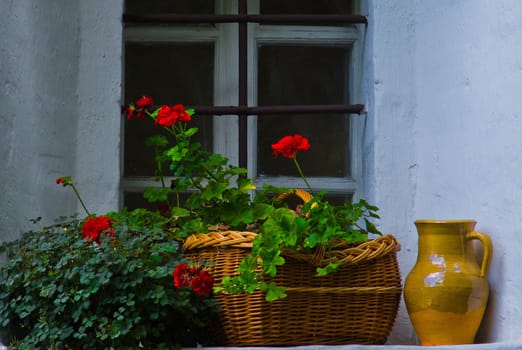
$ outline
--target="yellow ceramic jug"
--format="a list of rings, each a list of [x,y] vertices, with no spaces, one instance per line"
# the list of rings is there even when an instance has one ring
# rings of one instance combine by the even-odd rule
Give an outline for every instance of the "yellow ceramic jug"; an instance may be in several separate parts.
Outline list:
[[[492,251],[492,242],[487,234],[474,231],[476,220],[416,220],[415,224],[418,232],[418,255],[416,264],[406,279],[404,287],[404,298],[411,321],[422,345],[436,345],[469,344],[473,342],[484,313],[489,293],[487,274]],[[479,240],[484,245],[481,267],[477,263],[473,247],[472,240]]]

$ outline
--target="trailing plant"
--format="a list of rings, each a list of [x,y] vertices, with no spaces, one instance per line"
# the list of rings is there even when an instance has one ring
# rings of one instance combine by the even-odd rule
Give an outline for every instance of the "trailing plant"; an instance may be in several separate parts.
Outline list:
[[[382,234],[370,220],[379,218],[377,207],[369,204],[366,200],[362,199],[355,203],[347,202],[342,205],[333,205],[324,198],[326,191],[322,191],[312,196],[296,211],[281,205],[281,195],[296,194],[301,198],[305,197],[302,190],[290,190],[268,186],[264,190],[272,193],[274,209],[260,227],[259,232],[253,241],[252,251],[240,264],[237,277],[226,277],[223,281],[223,286],[218,286],[216,290],[221,291],[225,290],[232,293],[251,292],[259,289],[265,292],[267,301],[272,301],[286,296],[284,287],[271,282],[266,277],[275,277],[279,266],[285,265],[284,250],[303,251],[312,251],[320,246],[328,251],[342,242],[355,244],[367,241],[369,234]],[[311,148],[308,139],[297,134],[292,136],[285,136],[272,146],[274,156],[281,155],[293,161],[299,174],[311,193],[312,189],[302,171],[297,158],[298,151],[307,151]],[[340,267],[341,263],[333,261],[323,267],[317,267],[317,276],[323,276],[335,271]]]
[[[204,272],[205,282],[188,286],[176,286],[173,274],[177,266],[186,262],[179,250],[179,244],[173,232],[167,229],[169,220],[158,213],[139,209],[130,212],[125,210],[101,216],[89,216],[85,219],[62,218],[53,225],[37,228],[24,234],[20,240],[2,244],[0,248],[7,258],[0,270],[0,325],[7,330],[4,342],[14,349],[171,349],[181,346],[195,346],[209,342],[206,329],[208,323],[217,313],[216,301],[211,298],[212,278],[202,266],[197,267],[198,274]]]

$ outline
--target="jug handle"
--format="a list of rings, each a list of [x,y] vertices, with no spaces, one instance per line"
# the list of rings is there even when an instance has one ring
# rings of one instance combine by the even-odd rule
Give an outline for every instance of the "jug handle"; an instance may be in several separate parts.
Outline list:
[[[490,237],[486,233],[475,231],[467,233],[467,239],[474,239],[478,240],[482,243],[484,247],[483,256],[480,273],[480,277],[483,278],[487,275],[488,271],[493,248],[492,243]]]

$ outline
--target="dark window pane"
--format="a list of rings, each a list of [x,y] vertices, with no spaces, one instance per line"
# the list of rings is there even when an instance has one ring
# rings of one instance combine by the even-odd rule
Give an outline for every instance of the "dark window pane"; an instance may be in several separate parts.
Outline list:
[[[353,195],[351,194],[346,195],[334,194],[328,194],[323,198],[326,200],[331,204],[334,205],[343,205],[344,203],[351,202],[352,200]]]
[[[182,1],[178,0],[126,0],[125,10],[127,14],[164,13],[193,14],[213,14],[215,9],[214,0],[186,0]]]
[[[309,46],[310,47],[264,46],[259,48],[258,105],[342,104],[348,102],[348,66],[350,50],[346,48]],[[298,153],[298,158],[306,176],[338,176],[343,177],[349,175],[349,120],[347,115],[332,114],[304,115],[267,115],[258,117],[258,170],[260,175],[281,175],[298,176],[293,161],[279,157],[274,160],[270,146],[284,136],[298,133],[308,138],[311,144],[311,151]]]
[[[132,210],[136,209],[143,208],[154,211],[162,211],[166,209],[164,203],[160,204],[161,203],[151,203],[145,199],[142,192],[133,192],[127,191],[123,193],[124,197],[124,205],[127,209]],[[180,200],[184,201],[188,198],[189,194],[183,193],[180,196]],[[173,194],[169,199],[171,203],[176,203],[176,199]],[[160,186],[158,183],[158,187]]]
[[[146,209],[155,211],[160,209],[158,204],[148,202],[143,196],[143,192],[124,192],[124,205],[127,209],[132,210],[140,208],[144,208]]]
[[[144,95],[152,96],[156,105],[182,103],[186,105],[212,105],[213,101],[214,49],[212,44],[169,44],[161,45],[127,44],[125,51],[125,105]],[[124,164],[124,176],[150,176],[154,175],[155,166],[154,161],[154,150],[144,146],[144,141],[148,136],[156,134],[162,130],[150,120],[131,120],[125,122]],[[203,144],[204,149],[211,150],[212,144],[212,120],[210,116],[198,115],[197,111],[190,124],[199,128],[196,139]]]
[[[353,3],[349,0],[269,0],[261,0],[260,9],[261,14],[351,14],[353,11]]]

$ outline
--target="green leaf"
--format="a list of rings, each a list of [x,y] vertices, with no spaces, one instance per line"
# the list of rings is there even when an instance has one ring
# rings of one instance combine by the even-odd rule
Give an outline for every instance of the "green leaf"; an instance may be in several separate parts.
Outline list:
[[[182,134],[186,137],[190,137],[197,133],[198,132],[198,128],[193,127],[188,129]]]
[[[168,188],[147,187],[149,188],[145,188],[144,193],[144,198],[148,200],[148,201],[152,203],[157,202],[164,202],[162,203],[168,202],[168,195],[172,191]]]
[[[171,209],[171,213],[172,217],[186,217],[190,215],[190,211],[184,208],[180,207],[172,207]]]
[[[317,275],[318,276],[324,276],[329,274],[330,273],[337,271],[340,265],[339,263],[329,263],[328,265],[323,268],[319,267],[316,269]]]
[[[189,151],[187,147],[188,143],[184,141],[179,143],[168,150],[166,154],[170,157],[173,162],[178,162],[179,161],[183,160],[188,153],[188,151]],[[174,163],[170,165],[172,170],[175,165],[175,163]]]
[[[253,181],[251,179],[239,178],[237,182],[239,190],[242,192],[249,192],[247,191],[255,190],[256,188]]]
[[[168,139],[164,136],[160,135],[154,135],[149,137],[145,140],[145,144],[146,146],[159,147],[166,147],[169,143]]]
[[[259,219],[263,220],[265,219],[275,210],[273,206],[268,204],[262,203],[256,203],[253,208],[254,216]]]
[[[365,217],[365,220],[366,230],[370,233],[381,235],[383,234],[378,230],[376,226],[367,219]]]
[[[206,187],[202,190],[201,194],[201,198],[204,200],[221,199],[223,198],[223,193],[228,187],[228,183],[222,182],[209,182]]]
[[[265,299],[270,302],[274,301],[281,298],[285,298],[287,296],[285,292],[286,288],[281,287],[277,287],[273,281],[272,283],[268,284],[267,288],[266,289],[266,294]]]
[[[176,253],[177,249],[178,248],[168,244],[161,244],[160,247],[162,252],[173,253],[173,254]]]

